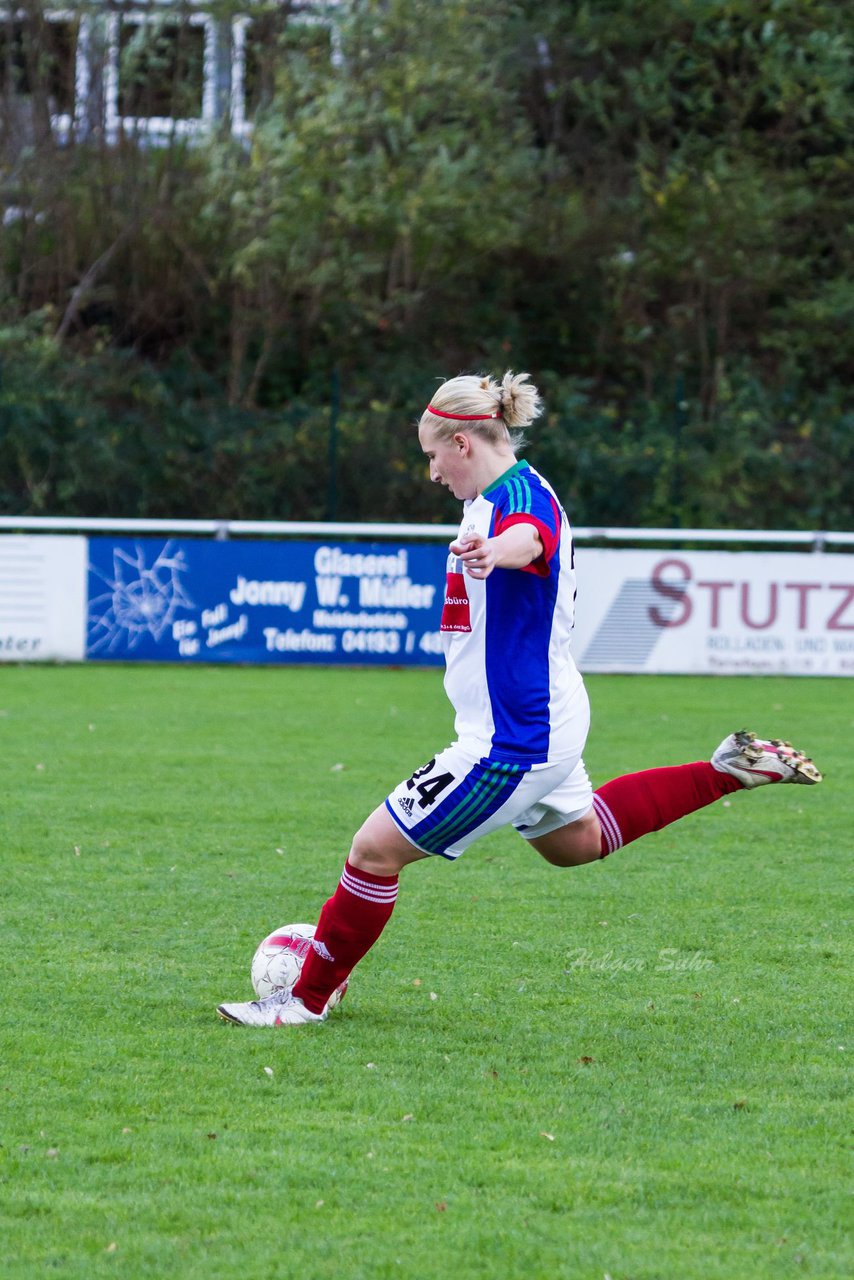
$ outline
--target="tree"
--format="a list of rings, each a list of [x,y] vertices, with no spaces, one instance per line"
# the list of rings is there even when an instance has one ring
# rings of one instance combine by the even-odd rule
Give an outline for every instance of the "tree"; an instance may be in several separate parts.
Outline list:
[[[37,52],[47,37],[35,16],[15,55],[34,107],[27,137],[11,128],[20,106],[7,81],[0,184],[7,210],[0,233],[0,310],[20,379],[7,379],[6,420],[16,388],[37,389],[51,339],[60,349],[52,369],[92,433],[113,413],[132,425],[134,459],[151,474],[142,503],[194,502],[183,476],[194,473],[243,513],[322,512],[327,488],[325,436],[332,379],[341,387],[342,501],[349,515],[406,515],[408,479],[418,460],[401,428],[441,376],[479,367],[529,368],[546,388],[551,414],[539,446],[589,522],[724,521],[728,507],[755,523],[780,521],[807,477],[828,499],[798,519],[849,520],[835,459],[847,455],[846,391],[854,358],[850,185],[854,164],[851,25],[845,7],[822,0],[430,0],[351,0],[328,8],[328,24],[299,25],[299,5],[254,4],[245,71],[254,129],[233,135],[227,117],[201,141],[167,137],[156,147],[88,132],[62,146],[49,129],[52,62]],[[26,481],[43,473],[24,448],[4,451],[0,419],[0,452],[14,502],[98,505],[102,488],[80,467],[55,484],[65,450],[52,447],[47,481]],[[46,396],[39,438],[68,440],[62,397]],[[238,0],[213,0],[220,34],[229,32]],[[281,471],[298,466],[307,492],[293,492]],[[150,55],[133,46],[139,69]],[[770,461],[758,467],[757,441]]]

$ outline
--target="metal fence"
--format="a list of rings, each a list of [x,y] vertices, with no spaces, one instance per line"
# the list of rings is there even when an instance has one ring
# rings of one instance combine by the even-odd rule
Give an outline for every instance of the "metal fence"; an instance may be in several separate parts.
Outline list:
[[[456,535],[459,527],[454,524],[273,521],[162,518],[155,519],[99,517],[0,516],[0,532],[14,533],[65,532],[71,533],[176,534],[211,537],[222,540],[237,537],[275,538],[286,537],[384,539],[447,539]],[[689,528],[672,529],[601,526],[572,526],[576,541],[627,545],[670,544],[768,546],[788,546],[807,547],[817,553],[831,547],[854,547],[854,531],[705,529]]]

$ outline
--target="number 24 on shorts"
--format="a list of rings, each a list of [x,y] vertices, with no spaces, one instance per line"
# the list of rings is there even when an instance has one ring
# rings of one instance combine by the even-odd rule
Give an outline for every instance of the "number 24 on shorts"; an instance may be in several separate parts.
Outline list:
[[[420,798],[418,802],[420,808],[425,809],[433,804],[438,798],[455,780],[454,775],[449,772],[439,773],[432,777],[428,776],[436,763],[435,757],[423,766],[415,771],[405,784],[408,790],[416,790]]]

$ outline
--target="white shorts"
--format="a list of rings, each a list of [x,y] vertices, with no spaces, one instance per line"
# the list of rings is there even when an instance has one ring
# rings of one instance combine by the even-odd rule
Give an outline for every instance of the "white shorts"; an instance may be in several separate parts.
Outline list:
[[[535,839],[584,816],[592,806],[592,789],[580,754],[552,764],[513,764],[495,761],[467,749],[457,741],[397,786],[386,800],[386,807],[404,836],[422,852],[454,860],[477,838],[511,824],[527,839]]]

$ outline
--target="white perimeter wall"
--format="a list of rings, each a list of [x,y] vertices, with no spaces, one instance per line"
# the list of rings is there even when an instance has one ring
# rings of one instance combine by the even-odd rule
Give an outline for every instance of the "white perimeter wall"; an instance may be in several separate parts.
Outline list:
[[[577,551],[578,591],[574,654],[582,671],[737,674],[854,675],[854,556],[830,554],[594,550],[581,547]]]
[[[83,536],[0,536],[0,661],[13,662],[47,660],[81,661],[85,655],[88,542]]]
[[[582,671],[730,674],[854,675],[854,555],[814,553],[702,552],[589,549],[577,548],[578,596],[574,653]],[[86,653],[88,540],[81,536],[0,536],[0,661],[83,660]]]

